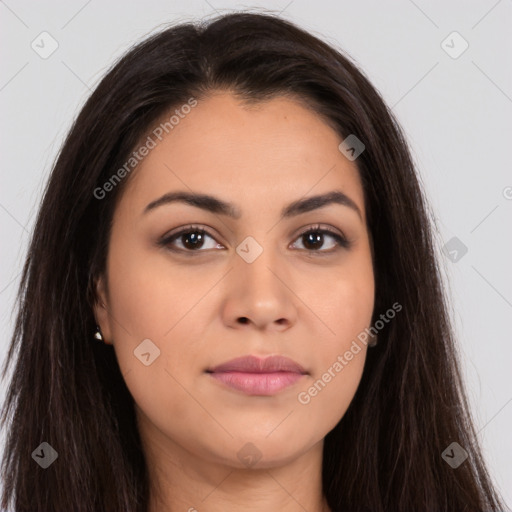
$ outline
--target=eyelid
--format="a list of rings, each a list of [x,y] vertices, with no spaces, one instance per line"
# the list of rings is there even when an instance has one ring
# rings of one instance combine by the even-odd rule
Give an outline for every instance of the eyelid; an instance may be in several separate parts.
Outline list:
[[[174,252],[192,254],[206,252],[205,250],[190,250],[173,247],[171,247],[171,242],[178,239],[184,234],[193,232],[197,232],[208,236],[217,242],[218,244],[223,245],[222,243],[217,241],[217,235],[213,235],[209,230],[213,228],[205,229],[204,225],[191,224],[178,228],[176,230],[172,230],[164,235],[158,240],[157,244]]]
[[[326,232],[331,235],[336,235],[341,237],[347,240],[347,238],[341,230],[335,228],[329,227],[331,226],[324,224],[318,223],[306,227],[301,229],[295,236],[296,238],[310,232],[315,232],[317,231],[322,232]]]
[[[317,232],[326,233],[335,239],[337,244],[336,248],[329,250],[306,250],[307,253],[322,255],[327,255],[335,253],[342,249],[350,249],[352,245],[352,240],[349,240],[341,230],[322,224],[314,224],[303,229],[295,236],[294,240],[299,238],[310,232]]]
[[[336,240],[337,247],[329,250],[314,250],[300,249],[300,251],[304,251],[311,254],[326,255],[332,254],[337,252],[341,249],[350,249],[352,245],[352,241],[348,239],[342,231],[323,224],[314,224],[301,229],[294,237],[294,242],[299,238],[310,232],[320,232],[332,237]],[[174,252],[190,255],[210,251],[210,249],[206,250],[191,250],[171,247],[171,242],[177,240],[181,235],[194,232],[198,232],[211,238],[221,245],[224,245],[216,240],[217,235],[214,235],[208,230],[213,228],[205,229],[204,225],[191,224],[178,228],[162,236],[157,242],[159,246],[165,247]]]

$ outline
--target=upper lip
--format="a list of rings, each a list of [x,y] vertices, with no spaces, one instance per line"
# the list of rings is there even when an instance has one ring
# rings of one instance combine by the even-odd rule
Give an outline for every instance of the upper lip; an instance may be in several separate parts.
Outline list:
[[[307,373],[301,365],[289,358],[284,356],[275,355],[264,358],[259,358],[255,356],[245,356],[233,359],[207,370],[208,373],[231,372],[261,373],[284,372],[290,372],[303,374]]]

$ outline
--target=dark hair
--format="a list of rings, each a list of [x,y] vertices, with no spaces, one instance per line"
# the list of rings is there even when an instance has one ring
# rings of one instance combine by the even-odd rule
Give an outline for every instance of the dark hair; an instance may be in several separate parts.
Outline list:
[[[167,28],[132,48],[107,74],[81,110],[59,154],[46,187],[26,259],[17,298],[18,314],[2,377],[17,356],[1,420],[9,426],[2,469],[5,484],[1,505],[18,511],[131,512],[146,510],[149,488],[145,459],[136,425],[133,400],[125,384],[112,347],[94,341],[95,279],[104,272],[113,211],[127,180],[123,180],[101,201],[94,194],[122,165],[163,114],[193,97],[200,100],[215,90],[226,90],[251,103],[286,94],[303,100],[344,138],[354,133],[366,146],[356,162],[363,185],[369,231],[373,242],[376,289],[374,319],[396,301],[404,310],[379,333],[379,344],[368,352],[360,385],[344,417],[326,437],[322,473],[325,497],[333,510],[410,511],[498,511],[503,507],[484,464],[468,407],[434,245],[432,219],[404,137],[392,113],[366,77],[346,55],[290,23],[274,15],[246,13],[227,14],[207,23],[188,23]],[[43,440],[56,449],[62,462],[43,471],[30,456]],[[442,453],[454,440],[468,452],[468,458],[456,470],[443,460]]]

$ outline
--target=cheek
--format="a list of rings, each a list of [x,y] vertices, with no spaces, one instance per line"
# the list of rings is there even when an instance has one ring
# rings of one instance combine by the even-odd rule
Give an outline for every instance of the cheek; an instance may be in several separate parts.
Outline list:
[[[186,285],[183,272],[176,270],[169,276],[169,265],[166,270],[154,259],[148,259],[147,254],[133,250],[126,252],[127,247],[118,244],[110,259],[109,270],[109,282],[111,309],[111,321],[115,353],[125,382],[135,402],[147,418],[157,419],[162,426],[173,424],[173,418],[188,416],[190,406],[190,397],[179,383],[183,380],[176,370],[190,367],[195,348],[187,344],[187,327],[190,323],[187,313],[198,300],[192,288]]]
[[[355,338],[370,325],[374,307],[375,291],[373,268],[369,252],[360,251],[354,254],[347,260],[346,265],[341,265],[337,270],[329,269],[325,273],[317,275],[314,280],[303,282],[303,288],[298,291],[314,315],[318,326],[317,330],[320,335],[316,338],[321,342],[321,356],[324,364],[332,363],[332,355],[347,350],[351,342]]]
[[[160,407],[176,416],[185,412],[185,406],[190,400],[180,384],[186,385],[186,370],[196,366],[201,350],[201,324],[193,319],[207,314],[208,302],[202,299],[215,282],[210,273],[185,271],[179,265],[170,265],[167,259],[156,251],[151,254],[139,243],[132,242],[119,236],[112,244],[113,249],[109,254],[108,268],[111,321],[115,353],[122,373],[129,389],[136,402],[145,408],[154,408],[152,415],[161,413]]]
[[[179,310],[176,306],[179,302],[181,290],[178,277],[175,287],[165,287],[161,275],[162,270],[154,266],[141,246],[140,241],[136,243],[113,232],[108,260],[110,320],[114,348],[123,375],[130,373],[130,381],[134,383],[135,376],[141,373],[141,385],[148,381],[153,386],[164,384],[155,382],[156,377],[162,379],[162,371],[154,372],[149,380],[145,375],[147,369],[163,368],[162,361],[165,356],[164,335],[178,320]],[[131,390],[136,394],[138,390]],[[150,363],[147,367],[144,363]]]
[[[339,350],[343,349],[346,345],[366,328],[369,327],[371,320],[374,307],[374,294],[373,279],[348,278],[339,281],[332,291],[331,298],[332,305],[329,309],[329,319],[331,328],[333,332],[330,345],[336,346]]]
[[[118,340],[132,338],[133,342],[147,338],[158,340],[165,340],[167,335],[193,305],[202,289],[200,285],[191,284],[181,266],[171,265],[158,250],[148,251],[139,240],[129,241],[120,236],[110,244],[113,249],[109,256],[109,280],[111,309],[114,330],[118,332]]]
[[[306,414],[308,419],[312,424],[314,431],[321,431],[325,434],[333,428],[338,423],[345,413],[357,390],[363,372],[367,348],[362,346],[352,348],[355,353],[349,350],[350,360],[346,357],[347,351],[343,350],[332,354],[328,363],[312,375],[308,382],[299,392],[297,396],[297,406],[301,413]]]
[[[344,415],[357,390],[363,372],[367,349],[367,330],[370,326],[374,307],[374,277],[370,259],[363,257],[351,267],[339,272],[335,280],[331,279],[324,294],[317,288],[315,307],[319,317],[323,320],[322,335],[316,338],[314,371],[309,380],[302,388],[297,398],[299,406],[308,411],[312,422],[319,429],[332,429]]]
[[[346,284],[334,294],[337,298],[325,319],[332,331],[319,338],[315,350],[315,361],[310,378],[298,392],[297,402],[300,412],[306,415],[313,431],[326,433],[334,428],[344,415],[356,392],[360,382],[366,358],[367,345],[360,341],[361,335],[370,324],[373,307],[372,287],[362,288]]]

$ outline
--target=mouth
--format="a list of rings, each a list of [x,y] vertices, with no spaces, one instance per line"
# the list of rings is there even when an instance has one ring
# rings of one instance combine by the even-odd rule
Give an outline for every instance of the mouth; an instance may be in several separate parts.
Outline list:
[[[295,384],[308,374],[301,365],[287,357],[279,356],[272,356],[262,359],[252,356],[237,358],[212,368],[206,371],[211,377],[228,387],[252,396],[271,396]]]

